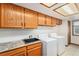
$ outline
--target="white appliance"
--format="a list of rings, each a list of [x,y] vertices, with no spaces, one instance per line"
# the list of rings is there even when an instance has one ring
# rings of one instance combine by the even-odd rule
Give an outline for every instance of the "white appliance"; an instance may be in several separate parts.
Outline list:
[[[59,36],[55,33],[51,33],[50,36],[53,40],[53,38],[57,39],[57,55],[62,55],[60,54],[64,53],[65,49],[65,40],[64,36]]]
[[[57,41],[58,40],[49,38],[45,35],[40,34],[42,35],[38,37],[40,38],[39,39],[42,41],[43,47],[43,51],[42,49],[43,53],[43,56],[57,56]]]

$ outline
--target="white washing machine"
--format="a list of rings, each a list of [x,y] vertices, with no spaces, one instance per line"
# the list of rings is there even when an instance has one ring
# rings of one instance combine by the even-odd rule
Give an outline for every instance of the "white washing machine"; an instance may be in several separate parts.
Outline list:
[[[53,38],[57,39],[57,55],[60,55],[64,53],[65,49],[65,40],[64,36],[59,36],[55,33],[51,33],[50,36],[50,38],[55,39]]]
[[[45,35],[46,36],[42,35],[44,36],[41,35],[39,38],[42,42],[43,46],[42,53],[43,51],[43,56],[57,56],[57,41],[58,40],[49,38]]]

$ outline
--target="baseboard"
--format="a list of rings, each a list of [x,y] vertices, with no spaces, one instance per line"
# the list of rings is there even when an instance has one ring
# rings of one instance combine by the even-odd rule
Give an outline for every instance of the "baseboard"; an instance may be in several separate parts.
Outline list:
[[[75,45],[79,46],[79,44],[72,43],[70,44]]]
[[[68,45],[65,45],[65,47],[68,47]]]
[[[67,47],[72,43],[67,44],[69,45],[64,45]]]

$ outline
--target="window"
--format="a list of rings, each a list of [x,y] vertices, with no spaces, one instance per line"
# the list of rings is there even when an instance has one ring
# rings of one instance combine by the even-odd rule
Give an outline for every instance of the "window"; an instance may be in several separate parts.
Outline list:
[[[77,21],[73,21],[72,24],[72,29],[73,35],[79,35],[79,20],[75,20]]]

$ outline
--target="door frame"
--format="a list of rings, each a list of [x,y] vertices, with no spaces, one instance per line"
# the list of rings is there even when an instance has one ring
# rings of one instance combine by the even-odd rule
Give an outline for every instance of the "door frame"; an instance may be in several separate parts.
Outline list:
[[[68,45],[71,44],[71,21],[68,21]]]

